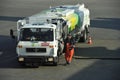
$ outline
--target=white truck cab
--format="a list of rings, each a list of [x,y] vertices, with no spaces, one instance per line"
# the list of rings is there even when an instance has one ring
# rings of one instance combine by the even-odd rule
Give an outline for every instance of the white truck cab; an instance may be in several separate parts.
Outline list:
[[[58,42],[55,31],[56,29],[56,25],[52,24],[36,25],[25,24],[25,25],[21,27],[18,31],[18,42],[16,50],[18,55],[18,61],[21,62],[30,63],[34,62],[33,63],[35,62],[37,63],[44,62],[54,62],[55,66],[57,64],[58,56],[57,52],[58,50]]]

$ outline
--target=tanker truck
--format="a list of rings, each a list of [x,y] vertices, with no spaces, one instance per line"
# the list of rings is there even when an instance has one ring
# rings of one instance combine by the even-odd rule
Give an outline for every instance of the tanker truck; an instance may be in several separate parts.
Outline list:
[[[22,20],[18,20],[17,25],[17,45],[16,50],[18,57],[18,61],[23,64],[38,65],[40,64],[38,63],[52,63],[53,65],[57,65],[59,60],[59,57],[63,50],[64,46],[64,44],[62,43],[69,33],[74,37],[76,42],[82,41],[80,42],[85,42],[87,38],[87,34],[89,33],[90,19],[89,14],[90,16],[89,9],[85,8],[85,5],[83,4],[78,4],[76,5],[63,5],[54,7],[50,7],[49,9],[44,10],[39,13],[23,19]],[[13,36],[13,34],[10,35]],[[13,33],[12,31],[11,33]]]

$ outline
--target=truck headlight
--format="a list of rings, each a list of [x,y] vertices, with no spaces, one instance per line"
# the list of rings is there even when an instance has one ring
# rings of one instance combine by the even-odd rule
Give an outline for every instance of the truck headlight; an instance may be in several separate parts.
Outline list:
[[[21,62],[25,60],[24,59],[23,57],[19,57],[18,60],[19,61]]]
[[[48,58],[48,61],[53,61],[53,58]]]

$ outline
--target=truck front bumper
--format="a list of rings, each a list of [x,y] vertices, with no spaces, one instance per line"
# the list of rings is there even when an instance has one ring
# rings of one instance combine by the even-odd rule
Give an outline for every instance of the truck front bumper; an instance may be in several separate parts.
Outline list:
[[[18,62],[23,63],[23,62],[28,63],[39,63],[52,62],[57,62],[57,57],[49,56],[19,56],[18,58]]]

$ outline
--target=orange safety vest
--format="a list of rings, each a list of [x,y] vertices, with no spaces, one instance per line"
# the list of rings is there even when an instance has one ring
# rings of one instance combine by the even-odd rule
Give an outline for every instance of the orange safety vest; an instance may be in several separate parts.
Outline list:
[[[71,62],[72,60],[72,59],[74,52],[74,48],[73,48],[70,50],[71,45],[69,44],[71,43],[67,43],[66,45],[66,49],[65,58],[67,62]]]

